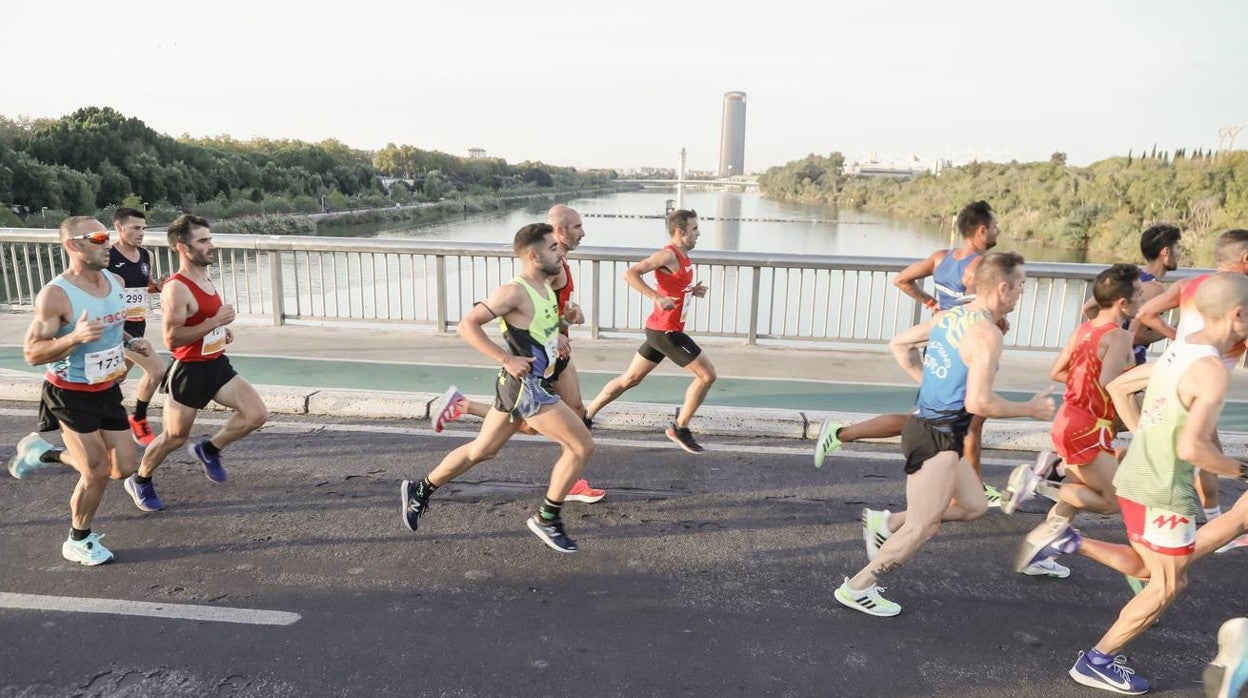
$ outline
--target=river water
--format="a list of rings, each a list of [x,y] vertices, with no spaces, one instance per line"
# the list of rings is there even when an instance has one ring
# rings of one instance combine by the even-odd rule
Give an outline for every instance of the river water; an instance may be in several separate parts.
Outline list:
[[[930,224],[822,206],[772,200],[755,193],[712,191],[687,191],[684,196],[684,206],[699,212],[701,235],[698,246],[702,250],[919,258],[950,244],[949,223],[943,228]],[[655,218],[618,218],[609,216],[662,216],[668,200],[676,200],[675,188],[659,188],[569,200],[568,204],[582,213],[586,235],[582,246],[627,247],[655,250],[669,241],[662,220]],[[420,224],[398,222],[327,228],[331,235],[483,242],[510,242],[516,230],[528,223],[544,220],[547,203]],[[1001,235],[997,249],[1016,251],[1033,261],[1085,262],[1084,251],[1012,243],[1007,229]],[[772,220],[736,220],[743,219],[782,219],[785,223]]]

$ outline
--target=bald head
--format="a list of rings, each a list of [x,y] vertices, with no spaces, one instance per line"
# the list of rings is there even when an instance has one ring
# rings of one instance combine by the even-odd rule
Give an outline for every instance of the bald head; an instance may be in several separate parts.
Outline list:
[[[1197,290],[1195,301],[1196,307],[1207,323],[1221,319],[1236,310],[1248,307],[1248,278],[1241,273],[1223,272],[1213,275],[1204,281]]]
[[[556,238],[566,251],[576,250],[585,234],[580,214],[575,210],[563,204],[557,204],[549,209],[547,216],[547,222],[554,230]]]

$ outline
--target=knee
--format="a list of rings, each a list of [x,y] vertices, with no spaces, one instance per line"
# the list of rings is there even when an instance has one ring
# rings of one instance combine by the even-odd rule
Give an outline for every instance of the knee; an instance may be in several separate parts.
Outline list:
[[[171,451],[176,450],[184,446],[188,439],[188,435],[184,433],[176,433],[168,431],[164,431],[162,434],[166,445]]]
[[[256,409],[250,410],[243,416],[248,429],[252,431],[256,430],[262,427],[267,423],[269,415],[267,409],[262,404]]]
[[[483,462],[490,460],[496,457],[501,448],[501,445],[492,445],[472,444],[469,449],[467,454],[469,459],[474,465]]]
[[[110,478],[111,465],[106,458],[93,460],[90,467],[81,475],[87,487],[93,490],[101,490],[105,488]]]
[[[591,438],[574,441],[568,446],[568,450],[576,457],[579,462],[583,463],[587,462],[596,450],[596,445]]]
[[[626,374],[620,377],[620,386],[625,389],[630,389],[641,383],[643,377]]]
[[[985,515],[989,508],[986,499],[978,500],[964,507],[967,513],[967,520],[975,520]]]

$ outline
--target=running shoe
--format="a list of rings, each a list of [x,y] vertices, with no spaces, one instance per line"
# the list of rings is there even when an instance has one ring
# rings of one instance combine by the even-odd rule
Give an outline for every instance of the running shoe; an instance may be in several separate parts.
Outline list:
[[[564,530],[564,525],[561,519],[548,522],[541,520],[539,515],[535,514],[527,520],[527,527],[544,543],[557,552],[569,554],[578,552],[579,548],[574,540],[567,536]]]
[[[137,508],[143,511],[150,512],[162,510],[164,506],[162,501],[157,494],[152,481],[141,483],[137,483],[137,473],[123,480],[123,488],[132,498]]]
[[[837,435],[842,425],[831,420],[831,418],[826,418],[822,423],[816,442],[814,457],[814,466],[819,469],[823,464],[826,457],[829,453],[839,450],[842,444]]]
[[[31,471],[50,465],[41,461],[43,454],[53,449],[53,445],[40,437],[38,433],[32,432],[19,441],[16,448],[16,453],[10,460],[8,464],[8,470],[12,477],[23,480]]]
[[[1248,622],[1248,618],[1229,619],[1221,625],[1218,634],[1218,653],[1212,661],[1205,669],[1203,675],[1206,698],[1235,698],[1248,680]]]
[[[1020,573],[1031,576],[1042,576],[1059,579],[1064,579],[1070,577],[1070,569],[1062,565],[1051,559],[1045,559],[1033,564],[1028,567],[1023,569]]]
[[[698,444],[688,428],[678,426],[673,421],[665,431],[665,435],[672,441],[688,452],[694,454],[702,453],[705,449]]]
[[[594,427],[594,419],[587,417],[582,417],[582,420],[587,429],[592,431]]]
[[[897,604],[884,598],[881,594],[885,589],[877,585],[862,591],[853,590],[849,586],[849,579],[845,578],[843,584],[835,590],[834,597],[837,601],[846,606],[870,615],[881,617],[890,617],[898,615],[902,608]]]
[[[1002,500],[1003,496],[1001,491],[994,487],[984,482],[983,487],[985,496],[989,508],[1000,508],[1002,504]]]
[[[1148,692],[1150,686],[1148,681],[1136,675],[1134,669],[1126,665],[1124,657],[1119,656],[1111,663],[1099,666],[1092,663],[1084,652],[1080,652],[1078,659],[1068,674],[1079,684],[1127,695],[1138,695]]]
[[[601,500],[606,494],[605,490],[591,487],[585,478],[576,481],[566,496],[564,501],[575,501],[585,503],[595,503]]]
[[[1020,546],[1015,562],[1015,571],[1020,573],[1040,561],[1049,559],[1061,554],[1069,554],[1078,550],[1082,540],[1081,534],[1065,518],[1056,516],[1042,523],[1030,532]]]
[[[154,439],[154,435],[146,418],[142,419],[138,419],[131,414],[128,419],[132,436],[137,445],[147,447]]]
[[[113,554],[99,542],[104,534],[90,533],[87,537],[79,541],[68,539],[62,544],[62,555],[66,560],[88,566],[94,566],[109,562],[113,559]]]
[[[433,428],[435,432],[441,432],[447,422],[455,421],[465,414],[466,398],[455,386],[450,386],[435,404],[432,413]]]
[[[210,440],[205,438],[193,443],[188,443],[186,447],[187,451],[200,462],[208,479],[217,483],[224,483],[228,477],[226,471],[222,466],[220,454],[209,456],[204,449],[204,445]]]
[[[423,498],[416,496],[417,481],[403,480],[401,484],[402,514],[405,526],[412,531],[417,531],[420,517],[424,515],[428,508],[429,502],[427,497]]]
[[[863,538],[869,560],[873,560],[880,548],[891,535],[887,525],[891,512],[887,510],[877,511],[865,507],[862,511]]]
[[[1056,466],[1061,462],[1061,458],[1051,451],[1040,451],[1037,456],[1032,469],[1036,476],[1040,478],[1049,478],[1056,470]]]
[[[1018,506],[1034,497],[1040,478],[1033,470],[1033,466],[1026,464],[1020,464],[1013,469],[1009,478],[1006,489],[1000,503],[1000,508],[1003,513],[1010,515],[1016,511]]]
[[[1248,547],[1248,534],[1244,534],[1234,539],[1216,550],[1214,554],[1219,554],[1243,547]]]

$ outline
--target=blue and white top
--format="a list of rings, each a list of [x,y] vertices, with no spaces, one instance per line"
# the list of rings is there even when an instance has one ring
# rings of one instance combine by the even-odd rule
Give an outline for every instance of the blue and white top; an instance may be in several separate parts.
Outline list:
[[[963,259],[955,259],[954,254],[957,248],[952,248],[934,270],[932,278],[934,283],[939,310],[947,310],[954,306],[955,302],[965,294],[966,289],[963,279],[968,266],[981,255],[977,250]]]
[[[63,388],[82,390],[99,390],[109,387],[126,372],[123,345],[123,326],[126,318],[124,286],[112,273],[103,273],[110,283],[110,290],[102,298],[92,295],[59,275],[50,282],[64,290],[70,302],[70,317],[74,319],[58,331],[57,338],[73,332],[84,310],[92,321],[104,323],[105,329],[97,340],[75,346],[68,356],[48,364],[45,376],[49,382]]]
[[[941,315],[931,331],[923,360],[923,375],[916,404],[916,415],[941,425],[950,425],[968,416],[965,406],[968,368],[959,353],[959,348],[968,330],[979,321],[991,321],[991,316],[987,311],[971,309],[967,306],[956,306]]]

